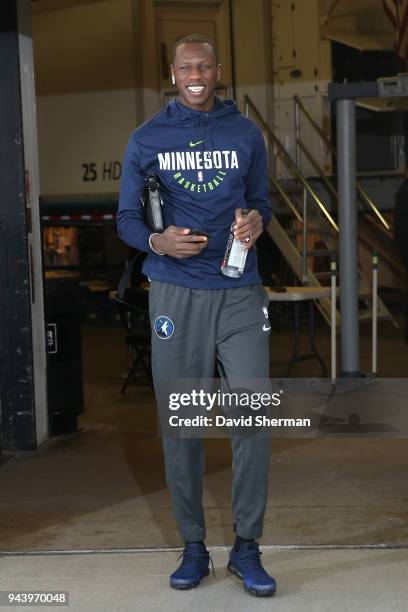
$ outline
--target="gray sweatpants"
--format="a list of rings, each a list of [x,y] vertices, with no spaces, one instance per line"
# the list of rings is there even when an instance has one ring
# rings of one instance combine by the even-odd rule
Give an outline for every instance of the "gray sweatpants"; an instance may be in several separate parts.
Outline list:
[[[269,378],[269,323],[265,315],[269,300],[261,284],[227,289],[191,289],[151,280],[149,296],[150,316],[152,327],[152,368],[156,398],[160,397],[161,380],[165,377],[176,378],[213,378],[217,358],[221,363],[226,377],[241,378]],[[202,541],[206,534],[202,500],[204,461],[203,441],[199,438],[174,438],[162,436],[166,477],[180,534],[184,541]],[[266,503],[271,440],[262,436],[231,436],[233,464],[232,506],[235,532],[243,538],[258,538],[262,535],[263,519]],[[164,332],[155,333],[154,322],[160,317],[159,323],[165,322]],[[167,317],[172,321],[167,324]]]

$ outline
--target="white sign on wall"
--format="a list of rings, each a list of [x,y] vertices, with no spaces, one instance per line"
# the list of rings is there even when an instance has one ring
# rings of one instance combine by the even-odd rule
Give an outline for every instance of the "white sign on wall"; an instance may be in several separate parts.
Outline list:
[[[40,169],[40,195],[75,195],[87,193],[110,193],[118,191],[121,174],[121,166],[126,145],[131,134],[136,128],[136,90],[97,91],[71,94],[44,96],[37,98]]]

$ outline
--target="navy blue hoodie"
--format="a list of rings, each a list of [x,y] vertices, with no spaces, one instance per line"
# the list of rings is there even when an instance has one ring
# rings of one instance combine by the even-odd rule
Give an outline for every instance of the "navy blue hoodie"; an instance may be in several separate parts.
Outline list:
[[[257,209],[263,217],[264,228],[272,215],[268,192],[266,151],[262,134],[256,125],[241,114],[232,100],[221,101],[215,97],[215,104],[210,112],[195,111],[173,99],[165,108],[135,131],[128,142],[123,165],[117,222],[119,235],[130,246],[149,253],[143,265],[143,272],[151,279],[191,288],[216,289],[261,283],[258,273],[255,248],[250,249],[244,272],[239,279],[224,276],[219,270],[231,225],[235,219],[235,208]],[[144,222],[140,199],[146,176],[153,171],[159,176],[164,207],[165,226],[172,225],[177,227],[203,230],[210,235],[207,246],[199,255],[183,258],[155,255],[148,246],[148,239],[152,233]]]

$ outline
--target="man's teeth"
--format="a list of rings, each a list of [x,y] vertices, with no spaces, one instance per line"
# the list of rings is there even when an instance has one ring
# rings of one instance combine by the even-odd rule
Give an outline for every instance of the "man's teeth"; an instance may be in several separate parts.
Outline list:
[[[188,89],[190,91],[197,94],[202,92],[204,90],[204,86],[189,86]]]

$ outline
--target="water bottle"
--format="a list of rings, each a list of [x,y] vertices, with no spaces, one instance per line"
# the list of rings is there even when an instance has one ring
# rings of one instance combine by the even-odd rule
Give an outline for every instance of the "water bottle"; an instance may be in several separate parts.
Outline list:
[[[249,236],[241,240],[234,238],[234,229],[237,222],[233,222],[231,226],[223,259],[221,263],[221,271],[224,275],[235,278],[239,278],[243,273],[248,252],[244,245],[250,240]],[[242,216],[245,218],[249,213],[249,209],[242,209]]]

